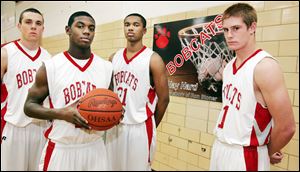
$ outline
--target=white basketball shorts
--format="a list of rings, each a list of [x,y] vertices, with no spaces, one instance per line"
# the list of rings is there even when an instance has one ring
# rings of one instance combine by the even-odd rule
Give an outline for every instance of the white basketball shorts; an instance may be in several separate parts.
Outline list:
[[[270,160],[268,154],[268,150],[266,145],[262,146],[254,147],[245,147],[238,145],[232,145],[225,143],[222,142],[217,139],[216,139],[213,145],[210,164],[210,170],[213,171],[258,171],[269,171],[270,169]]]
[[[154,117],[153,116],[141,124],[120,124],[111,129],[107,131],[106,136],[106,146],[108,154],[108,158],[110,163],[110,170],[125,171],[151,171],[151,163],[153,159],[156,146],[156,129]]]
[[[39,162],[43,148],[46,142],[46,140],[44,136],[44,132],[47,128],[49,126],[46,121],[41,121],[43,122],[38,122],[32,123],[24,127],[17,127],[8,122],[5,123],[2,133],[1,152],[1,171],[38,171]]]
[[[44,148],[43,153],[41,157],[39,169],[41,171],[107,171],[108,169],[107,154],[104,143],[103,139],[96,140],[98,141],[82,144],[66,145],[68,144],[55,143],[49,140],[47,142]]]

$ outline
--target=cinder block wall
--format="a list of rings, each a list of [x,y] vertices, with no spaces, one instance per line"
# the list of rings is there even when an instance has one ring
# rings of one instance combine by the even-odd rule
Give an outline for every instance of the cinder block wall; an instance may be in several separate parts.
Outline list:
[[[221,107],[221,103],[171,96],[171,100],[166,113],[161,123],[158,127],[157,138],[157,149],[152,167],[155,170],[208,170],[210,161],[211,149],[214,139],[213,130]],[[281,171],[284,170],[294,170],[299,171],[299,47],[299,2],[295,1],[276,2],[267,1],[263,2],[248,2],[257,9],[258,13],[257,46],[264,49],[277,58],[283,70],[286,84],[293,107],[294,115],[297,125],[297,131],[290,143],[283,149],[284,154],[284,158],[281,163],[271,167],[271,170]],[[119,20],[97,26],[96,31],[96,35],[92,46],[93,52],[106,59],[114,52],[120,48],[124,47],[126,43],[123,32],[123,21]],[[147,19],[148,30],[143,42],[146,46],[151,48],[153,43],[153,24],[179,20],[218,14],[222,13],[230,4],[225,6],[218,6],[206,9],[191,11],[153,18]],[[68,38],[65,33],[49,37],[43,39],[43,45],[52,55],[68,49]]]

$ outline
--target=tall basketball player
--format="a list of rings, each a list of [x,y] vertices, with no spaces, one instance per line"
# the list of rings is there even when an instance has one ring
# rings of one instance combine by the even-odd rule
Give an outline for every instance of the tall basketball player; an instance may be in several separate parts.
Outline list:
[[[110,84],[112,73],[112,66],[110,62],[104,60],[91,52],[90,46],[93,40],[95,33],[95,19],[88,13],[83,11],[79,11],[72,14],[69,19],[68,24],[65,28],[66,32],[69,37],[69,49],[56,55],[52,58],[44,63],[37,73],[36,81],[29,91],[24,110],[27,115],[35,118],[53,120],[52,126],[47,130],[45,135],[48,140],[44,148],[40,163],[40,170],[61,171],[87,171],[92,170],[94,171],[107,170],[107,157],[103,137],[104,131],[99,131],[91,130],[86,121],[79,113],[76,108],[76,103],[80,98],[93,89],[98,88],[108,88]],[[51,109],[43,107],[40,104],[49,94],[52,105]]]
[[[226,9],[223,15],[223,27],[225,37],[228,47],[236,52],[236,57],[231,60],[226,66],[223,72],[223,105],[214,132],[217,137],[213,145],[210,170],[219,170],[234,171],[249,170],[253,171],[270,170],[270,163],[279,163],[283,157],[281,150],[291,139],[295,131],[295,123],[291,103],[284,82],[283,74],[277,61],[269,54],[264,50],[256,48],[255,37],[257,22],[257,17],[255,9],[250,5],[243,3],[237,3]]]
[[[127,42],[127,47],[121,49],[110,57],[113,65],[113,80],[114,90],[119,96],[125,110],[124,118],[119,125],[108,131],[106,141],[108,152],[108,156],[113,170],[123,170],[132,171],[137,170],[142,171],[151,169],[150,165],[152,160],[156,142],[156,128],[162,119],[169,102],[169,94],[167,78],[165,66],[161,57],[150,49],[143,45],[142,39],[146,31],[146,21],[144,17],[136,13],[128,15],[124,20],[124,31]]]
[[[41,12],[34,8],[30,8],[25,10],[21,13],[17,27],[21,33],[21,39],[12,42],[5,45],[1,48],[1,133],[2,138],[1,143],[1,171],[11,170],[14,171],[31,171],[38,170],[38,165],[42,150],[46,140],[43,136],[43,133],[47,126],[47,122],[44,120],[37,120],[27,117],[24,113],[23,106],[28,93],[28,89],[33,85],[36,73],[43,61],[50,58],[50,54],[44,49],[40,45],[44,28],[44,20]],[[7,92],[2,92],[7,90]]]

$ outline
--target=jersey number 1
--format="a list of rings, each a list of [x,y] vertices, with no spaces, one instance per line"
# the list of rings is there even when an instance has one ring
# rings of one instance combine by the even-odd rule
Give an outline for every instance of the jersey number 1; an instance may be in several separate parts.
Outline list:
[[[228,110],[229,106],[228,105],[223,108],[224,112],[221,123],[219,125],[218,123],[218,128],[223,128],[225,120]]]

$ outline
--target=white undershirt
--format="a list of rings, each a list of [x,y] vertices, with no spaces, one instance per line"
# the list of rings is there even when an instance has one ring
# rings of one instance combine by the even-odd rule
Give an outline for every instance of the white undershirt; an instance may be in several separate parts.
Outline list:
[[[90,58],[86,59],[79,59],[75,58],[68,53],[73,60],[81,67],[84,67],[87,63],[89,59]]]

